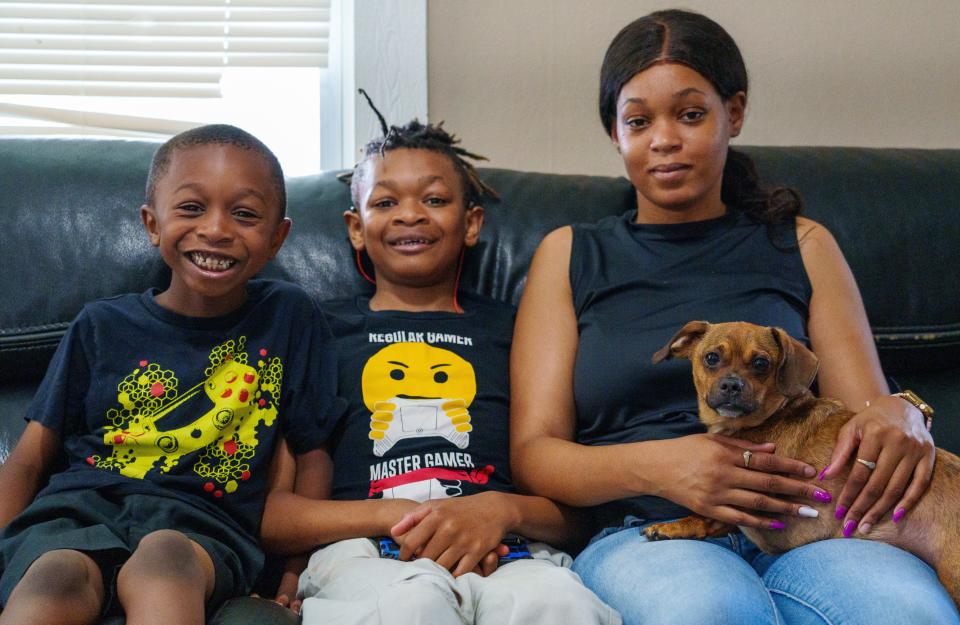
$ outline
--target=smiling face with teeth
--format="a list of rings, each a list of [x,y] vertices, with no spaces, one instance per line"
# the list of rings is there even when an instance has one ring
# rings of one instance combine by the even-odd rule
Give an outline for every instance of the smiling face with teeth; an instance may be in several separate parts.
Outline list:
[[[289,232],[290,221],[282,217],[280,199],[265,158],[257,152],[227,144],[212,143],[177,149],[173,154],[166,172],[156,183],[153,204],[141,206],[141,215],[151,243],[159,248],[160,254],[172,272],[170,287],[157,296],[157,302],[169,310],[189,316],[206,317],[226,314],[240,306],[246,297],[246,285],[276,254]]]
[[[347,211],[344,216],[353,248],[367,252],[375,268],[377,290],[370,303],[372,308],[415,309],[418,301],[434,309],[453,310],[453,294],[461,249],[477,242],[483,218],[483,209],[477,206],[466,208],[462,180],[448,156],[425,149],[398,148],[368,158],[361,166],[366,168],[355,211]]]

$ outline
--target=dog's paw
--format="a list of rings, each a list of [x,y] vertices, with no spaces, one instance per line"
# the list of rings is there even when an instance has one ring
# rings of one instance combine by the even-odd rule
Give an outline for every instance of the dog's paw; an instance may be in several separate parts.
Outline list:
[[[691,516],[673,521],[652,524],[643,530],[644,535],[651,541],[678,539],[702,539],[710,537],[722,536],[736,531],[736,527],[719,521],[698,516]]]
[[[645,537],[650,541],[670,540],[676,538],[684,538],[686,537],[680,529],[681,524],[677,522],[668,522],[666,523],[658,523],[650,525],[643,530]]]

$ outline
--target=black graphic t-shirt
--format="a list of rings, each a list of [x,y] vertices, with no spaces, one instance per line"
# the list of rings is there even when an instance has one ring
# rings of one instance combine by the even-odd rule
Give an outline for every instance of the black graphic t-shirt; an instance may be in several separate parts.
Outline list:
[[[160,307],[155,300],[156,291],[124,295],[87,304],[74,321],[57,351],[26,417],[57,432],[65,448],[69,467],[53,476],[39,496],[60,491],[108,486],[121,492],[166,495],[206,510],[253,537],[257,535],[265,496],[268,468],[278,433],[282,431],[295,453],[316,449],[327,437],[335,419],[331,415],[336,382],[335,359],[329,329],[319,308],[302,289],[289,283],[257,280],[249,282],[247,301],[236,311],[218,318],[184,317]]]
[[[486,490],[512,491],[509,470],[509,356],[515,310],[510,305],[464,292],[460,301],[464,313],[432,312],[370,311],[368,297],[363,296],[324,304],[336,342],[339,362],[338,394],[348,402],[348,409],[340,420],[331,439],[334,464],[333,495],[334,499],[403,498],[419,501],[473,494]]]

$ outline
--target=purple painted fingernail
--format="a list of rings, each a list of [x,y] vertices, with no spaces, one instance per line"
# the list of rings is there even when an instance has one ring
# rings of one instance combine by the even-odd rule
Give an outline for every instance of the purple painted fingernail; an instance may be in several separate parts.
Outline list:
[[[847,538],[851,537],[857,525],[857,521],[853,519],[849,519],[844,523],[843,528],[843,537]]]
[[[832,501],[832,496],[827,492],[818,488],[813,490],[813,498],[818,501],[825,503],[828,503]]]
[[[892,516],[892,522],[897,523],[905,517],[906,510],[903,508],[898,508]]]
[[[835,511],[835,518],[838,520],[842,519],[846,514],[847,510],[846,506],[838,505]]]
[[[779,520],[772,520],[769,524],[769,528],[775,530],[781,530],[785,529],[785,523]]]
[[[818,480],[821,481],[824,479],[826,473],[829,469],[831,465],[827,465],[820,473],[818,476]]]

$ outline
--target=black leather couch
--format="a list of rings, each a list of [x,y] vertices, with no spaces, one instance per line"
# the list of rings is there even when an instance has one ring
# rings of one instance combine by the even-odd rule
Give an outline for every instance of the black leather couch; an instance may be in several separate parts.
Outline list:
[[[764,180],[795,186],[805,198],[808,215],[829,227],[842,246],[860,286],[885,369],[902,387],[914,389],[937,409],[933,432],[940,446],[960,452],[960,331],[960,150],[757,147],[743,149],[754,157]],[[0,458],[7,456],[24,425],[21,417],[65,328],[86,300],[167,284],[167,270],[146,239],[138,216],[148,164],[156,144],[136,141],[0,138],[0,265]],[[480,244],[468,254],[463,282],[482,293],[517,303],[529,261],[542,235],[561,225],[621,213],[634,204],[630,183],[621,178],[554,175],[485,168],[481,174],[504,198],[486,207],[487,218]],[[366,287],[354,265],[340,214],[351,205],[347,188],[330,172],[288,180],[289,214],[294,223],[289,240],[265,275],[297,282],[319,298],[342,296]],[[234,606],[230,621],[247,606]],[[254,622],[273,622],[261,614]]]

